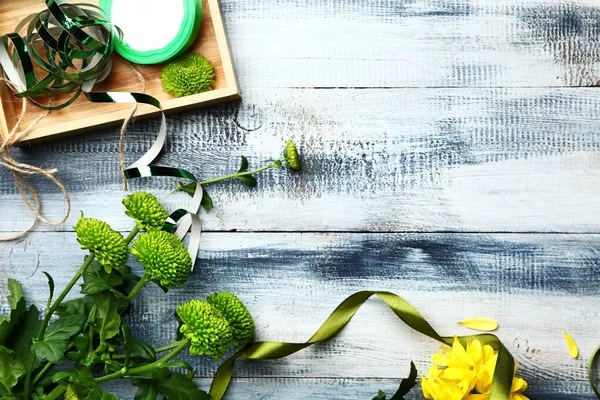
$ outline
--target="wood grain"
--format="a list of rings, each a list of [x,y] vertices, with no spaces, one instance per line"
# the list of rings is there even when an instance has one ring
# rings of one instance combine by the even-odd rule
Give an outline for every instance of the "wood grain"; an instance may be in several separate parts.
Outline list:
[[[303,172],[273,171],[259,176],[259,187],[251,190],[234,181],[208,188],[215,200],[216,210],[203,216],[206,230],[299,231],[484,231],[599,232],[600,212],[595,194],[600,182],[600,103],[595,89],[516,88],[508,89],[432,89],[346,90],[341,101],[339,90],[266,90],[249,92],[243,105],[231,104],[170,117],[170,138],[160,164],[185,167],[204,180],[238,170],[240,154],[248,156],[252,167],[262,166],[280,155],[285,139],[295,140],[303,154]],[[79,210],[112,222],[120,229],[130,228],[123,214],[113,212],[125,195],[121,190],[117,142],[114,130],[16,151],[17,160],[45,167],[57,167],[73,198],[74,217],[63,229],[70,230]],[[11,210],[0,210],[0,222],[5,230],[14,231],[26,226],[29,217],[20,206],[12,178],[0,171],[0,191],[13,205]],[[153,142],[158,120],[137,123],[129,130],[126,148],[127,160],[133,161]],[[48,182],[35,181],[44,194],[45,213],[52,218],[63,214],[62,200]],[[177,186],[174,180],[152,179],[135,182],[135,189],[149,189],[162,196]],[[179,195],[165,200],[171,209],[185,204],[185,196]]]
[[[304,170],[299,174],[274,170],[259,176],[259,187],[250,190],[233,181],[208,187],[217,208],[201,215],[205,231],[198,266],[189,285],[166,296],[154,289],[143,292],[129,321],[136,334],[158,345],[174,337],[173,310],[178,303],[225,289],[238,294],[256,317],[259,339],[305,341],[341,300],[356,290],[393,290],[410,301],[444,334],[468,332],[455,322],[470,317],[493,317],[501,323],[498,333],[519,362],[520,374],[529,381],[531,400],[593,400],[586,376],[586,360],[599,343],[600,227],[597,193],[600,182],[600,107],[596,86],[600,78],[600,3],[592,0],[360,0],[220,0],[245,101],[169,116],[170,137],[161,164],[183,166],[205,179],[236,171],[240,154],[248,156],[253,167],[277,158],[286,139],[293,139],[302,149]],[[391,393],[413,359],[424,374],[438,345],[409,331],[378,301],[369,301],[338,339],[281,361],[240,363],[229,399],[371,399],[379,388]],[[67,281],[82,258],[71,229],[79,209],[126,232],[132,224],[122,213],[116,130],[110,129],[71,139],[16,150],[17,159],[44,167],[57,167],[73,198],[74,213],[69,223],[57,230],[40,225],[25,241],[0,245],[0,279],[12,276],[25,282],[28,294],[40,307],[46,300],[44,269],[53,274],[59,287]],[[14,233],[30,221],[7,172],[0,168],[0,230]],[[150,146],[159,121],[138,122],[128,131],[127,160],[133,160]],[[173,210],[187,203],[184,194],[164,198],[177,183],[164,178],[134,182],[133,188],[153,191]],[[46,181],[33,180],[43,195],[45,215],[57,218],[63,211],[62,199]],[[206,389],[218,363],[198,358],[189,360],[199,372],[201,385]],[[581,360],[570,359],[561,329],[569,330],[581,348]],[[112,386],[119,398],[134,398],[130,388]],[[415,390],[409,399],[423,399]]]
[[[597,24],[600,13],[600,4],[593,0],[430,0],[419,1],[399,0],[369,0],[365,1],[317,0],[299,2],[294,0],[223,0],[222,4],[242,86],[255,90],[264,87],[340,88],[439,87],[592,86],[597,85],[600,78],[600,31]]]
[[[215,67],[215,81],[214,90],[199,94],[177,99],[163,92],[160,77],[163,65],[138,65],[134,67],[144,76],[147,92],[160,100],[164,110],[168,111],[188,109],[204,105],[205,106],[225,101],[239,99],[239,90],[232,63],[219,5],[218,0],[203,0],[203,12],[201,28],[197,39],[190,50],[204,55]],[[78,100],[66,109],[54,111],[39,122],[34,130],[23,139],[27,141],[38,141],[95,128],[117,125],[128,115],[131,105],[123,104],[91,104],[83,95]],[[142,85],[136,75],[131,64],[115,54],[113,58],[113,69],[108,78],[94,87],[94,91],[142,92]],[[13,32],[15,25],[28,15],[42,11],[45,6],[38,0],[29,0],[24,4],[23,0],[4,1],[0,5],[0,14],[2,18],[0,25],[0,36]],[[0,116],[4,118],[0,131],[0,138],[7,135],[13,128],[20,110],[20,102],[16,99],[5,88],[0,91]],[[39,117],[43,112],[31,106],[21,126],[28,127],[32,121]],[[137,113],[137,117],[157,115],[156,108],[142,105]],[[98,5],[98,1],[87,2]]]
[[[400,375],[405,372],[398,364],[399,376],[395,379],[338,379],[316,378],[298,379],[282,377],[270,378],[234,378],[226,399],[249,399],[278,400],[282,398],[293,400],[304,400],[308,398],[322,400],[368,400],[373,398],[380,390],[384,390],[390,397],[398,387]],[[528,389],[527,394],[530,399],[557,400],[589,400],[594,398],[586,382],[559,381],[542,381],[538,386]],[[108,385],[106,389],[122,398],[133,399],[136,390],[125,382],[118,385]],[[404,398],[410,400],[423,400],[423,396],[415,389]],[[198,379],[197,383],[205,390],[209,389],[211,381],[208,379]]]
[[[586,360],[598,343],[597,333],[600,326],[596,301],[600,286],[599,235],[557,235],[333,234],[262,234],[214,233],[205,235],[196,269],[190,282],[183,288],[165,295],[155,288],[146,289],[135,302],[133,315],[128,321],[139,336],[157,345],[174,339],[176,326],[172,316],[176,305],[193,298],[202,298],[216,290],[228,290],[236,292],[256,317],[258,340],[302,341],[307,339],[345,297],[358,290],[390,290],[406,298],[443,334],[463,334],[469,332],[456,322],[471,317],[490,317],[500,321],[499,335],[516,357],[523,375],[535,389],[543,391],[548,380],[584,381],[586,377]],[[414,360],[420,370],[427,371],[430,356],[438,347],[432,340],[425,340],[402,324],[380,301],[369,301],[337,339],[282,360],[269,362],[241,362],[235,374],[241,377],[263,377],[396,378],[407,374],[410,360]],[[35,233],[22,243],[0,245],[1,275],[15,277],[26,283],[26,296],[41,307],[46,301],[46,280],[41,271],[50,271],[59,287],[66,283],[83,257],[73,233]],[[562,337],[562,329],[569,331],[581,347],[581,359],[572,360]],[[210,377],[218,364],[208,358],[189,359],[202,377]],[[590,393],[582,386],[577,393]]]

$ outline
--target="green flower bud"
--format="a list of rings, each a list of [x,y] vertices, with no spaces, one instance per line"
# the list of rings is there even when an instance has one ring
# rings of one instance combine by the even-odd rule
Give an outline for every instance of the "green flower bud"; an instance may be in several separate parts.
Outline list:
[[[171,289],[185,284],[191,275],[192,267],[192,260],[184,245],[178,237],[170,233],[163,231],[152,231],[142,235],[133,244],[131,252],[142,265],[147,273],[159,281],[162,286]]]
[[[201,355],[205,354],[211,356],[216,360],[222,358],[227,351],[232,341],[232,334],[231,329],[227,321],[218,310],[205,301],[199,300],[193,300],[185,304],[180,305],[177,310],[177,314],[182,323],[180,331],[183,335],[190,343],[190,353],[193,355]]]
[[[231,328],[233,339],[232,344],[238,349],[245,347],[252,339],[254,335],[254,331],[255,327],[253,319],[246,307],[236,296],[228,292],[221,292],[210,295],[207,300],[211,305],[219,311],[228,322]]]
[[[126,197],[122,202],[127,210],[124,214],[136,220],[136,224],[139,229],[149,231],[161,229],[165,221],[170,216],[154,195],[146,192],[136,192]]]
[[[286,146],[283,152],[283,156],[287,165],[291,168],[297,171],[301,170],[301,164],[300,155],[295,144],[291,141],[287,141]]]
[[[109,274],[113,268],[118,270],[123,268],[129,256],[129,251],[127,243],[121,234],[113,230],[109,225],[102,221],[91,218],[85,218],[83,212],[74,228],[78,236],[78,241],[81,245],[83,250],[89,250],[97,259]]]
[[[195,53],[188,53],[167,64],[164,68],[161,74],[161,79],[164,92],[165,92],[177,98],[196,94],[208,91],[215,85],[215,68],[206,58],[199,54]]]

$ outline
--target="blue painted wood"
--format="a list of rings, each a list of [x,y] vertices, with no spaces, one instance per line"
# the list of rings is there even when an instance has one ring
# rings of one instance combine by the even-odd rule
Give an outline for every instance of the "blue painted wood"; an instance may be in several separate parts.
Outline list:
[[[209,177],[235,171],[242,153],[256,166],[278,156],[285,139],[294,139],[305,153],[303,174],[273,171],[259,177],[259,187],[253,191],[231,182],[210,189],[217,206],[212,213],[202,215],[206,230],[197,270],[188,286],[164,296],[156,287],[142,293],[129,320],[136,334],[158,345],[174,338],[173,310],[180,302],[221,290],[237,292],[256,317],[259,339],[302,341],[307,339],[340,301],[358,289],[387,289],[407,297],[444,333],[466,333],[456,322],[467,317],[490,316],[501,322],[498,333],[519,361],[520,372],[530,383],[531,399],[593,399],[586,377],[586,360],[600,342],[597,300],[600,289],[600,215],[597,197],[600,180],[600,103],[595,85],[600,81],[599,4],[589,0],[507,0],[399,1],[391,0],[221,0],[245,101],[171,116],[170,137],[162,163],[189,166],[198,176]],[[390,392],[413,359],[424,374],[437,345],[407,330],[379,303],[370,301],[338,339],[285,360],[239,364],[230,399],[370,399],[380,388]],[[66,283],[83,257],[71,228],[80,209],[125,231],[132,225],[118,207],[122,195],[115,129],[14,151],[18,159],[44,167],[57,167],[73,198],[74,214],[69,223],[58,229],[43,227],[21,242],[0,244],[0,278],[15,277],[26,283],[26,295],[39,306],[45,303],[46,285],[42,270],[52,273],[59,287]],[[7,171],[0,169],[0,231],[14,232],[29,221]],[[126,147],[128,160],[142,153],[152,141],[159,122],[146,120],[131,127]],[[50,218],[62,214],[61,199],[47,182],[34,180],[44,199],[45,211]],[[205,388],[217,365],[216,361],[190,358]],[[176,182],[158,179],[134,185],[165,196]],[[561,336],[566,328],[580,344],[581,359],[571,360]],[[111,387],[120,398],[133,398],[131,388]],[[185,203],[184,195],[165,200],[172,210]]]

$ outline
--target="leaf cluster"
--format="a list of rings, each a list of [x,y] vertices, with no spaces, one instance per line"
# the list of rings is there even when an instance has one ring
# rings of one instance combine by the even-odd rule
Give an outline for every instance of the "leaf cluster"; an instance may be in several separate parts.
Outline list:
[[[157,351],[149,344],[133,336],[129,327],[123,323],[123,314],[131,307],[127,295],[131,288],[140,278],[131,272],[130,267],[109,273],[95,260],[85,271],[81,288],[82,297],[63,302],[56,311],[57,318],[46,329],[41,339],[36,339],[43,320],[39,311],[33,304],[27,309],[21,285],[13,279],[9,279],[8,287],[11,294],[7,299],[10,306],[10,315],[0,317],[0,398],[4,400],[13,399],[24,399],[24,379],[28,366],[31,365],[33,378],[31,392],[36,399],[52,399],[53,393],[65,391],[73,400],[111,400],[117,398],[101,388],[93,372],[101,368],[102,372],[108,375],[151,365],[157,361]],[[198,389],[192,380],[193,370],[189,364],[179,361],[172,361],[138,376],[123,376],[131,379],[132,384],[138,387],[136,399],[153,400],[164,394],[170,399],[205,399],[206,393]],[[50,290],[49,304],[53,296],[54,282],[48,274]],[[186,375],[170,370],[183,368],[191,373]],[[59,365],[68,371],[56,371]]]

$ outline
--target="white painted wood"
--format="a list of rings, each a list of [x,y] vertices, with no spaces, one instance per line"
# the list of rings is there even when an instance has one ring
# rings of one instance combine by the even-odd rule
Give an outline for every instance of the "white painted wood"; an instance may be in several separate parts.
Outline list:
[[[203,179],[231,173],[239,167],[239,155],[246,154],[255,168],[279,156],[286,138],[295,140],[304,155],[304,170],[299,174],[283,170],[260,175],[258,188],[249,189],[236,182],[209,187],[217,208],[202,218],[206,230],[297,231],[502,231],[599,232],[600,218],[596,188],[600,187],[600,102],[595,89],[408,89],[386,90],[267,90],[248,93],[241,108],[233,105],[178,115],[170,119],[171,138],[161,163],[185,167]],[[106,219],[120,229],[128,229],[131,222],[117,211],[124,194],[121,189],[115,131],[108,132],[44,145],[16,152],[18,159],[45,167],[57,167],[73,198],[73,217],[62,229],[71,230],[80,209],[88,215]],[[7,231],[18,231],[30,221],[9,175],[0,169],[0,191],[10,206],[0,210],[0,226]],[[151,143],[158,121],[140,122],[131,129],[127,143],[127,159],[132,161]],[[47,216],[56,219],[64,211],[62,200],[48,182],[38,180]],[[163,197],[176,185],[176,180],[148,179],[134,183],[133,188],[150,190]],[[167,199],[170,210],[186,204],[184,194]],[[239,109],[238,124],[256,131],[244,132],[233,122]],[[53,229],[39,225],[38,230]]]
[[[363,1],[315,0],[307,1],[285,0],[222,0],[226,22],[242,86],[248,92],[267,87],[423,87],[587,86],[599,83],[600,40],[597,22],[600,15],[600,3],[592,0],[529,0],[525,2],[517,0],[369,0]]]
[[[291,400],[304,400],[308,399],[327,400],[371,400],[381,389],[388,393],[388,398],[392,395],[399,385],[399,380],[377,379],[373,380],[306,378],[234,378],[225,400],[252,399],[279,400],[283,398]],[[541,387],[530,388],[527,392],[531,399],[558,400],[586,400],[593,399],[593,394],[585,382],[546,381],[542,383]],[[136,389],[128,386],[127,381],[117,385],[107,385],[106,389],[118,395],[120,399],[133,399]],[[411,393],[405,397],[406,400],[425,399],[415,388]],[[198,379],[197,381],[201,388],[207,391],[211,384],[209,379]]]
[[[297,141],[304,155],[304,172],[273,171],[259,176],[259,187],[252,190],[232,182],[208,188],[217,207],[203,218],[204,229],[215,232],[204,235],[198,268],[188,286],[164,296],[157,288],[143,292],[129,321],[138,335],[157,344],[174,338],[173,310],[178,303],[221,290],[232,290],[245,301],[256,318],[259,339],[305,341],[340,301],[358,289],[392,290],[414,303],[442,334],[467,333],[455,322],[468,317],[490,316],[500,321],[499,335],[514,354],[534,399],[567,400],[593,398],[586,377],[586,360],[599,342],[599,261],[600,111],[597,89],[565,87],[596,85],[600,78],[600,3],[594,0],[422,0],[221,0],[244,98],[243,102],[170,116],[170,138],[162,163],[186,167],[204,179],[236,171],[242,153],[257,167],[277,156],[287,138]],[[437,345],[410,332],[379,301],[369,301],[343,333],[332,342],[280,361],[240,363],[230,399],[370,399],[380,388],[391,392],[413,359],[423,374]],[[132,222],[122,215],[116,129],[14,151],[18,160],[57,169],[72,195],[74,212],[68,224],[56,229],[40,225],[25,241],[0,244],[0,280],[12,276],[24,281],[27,295],[38,305],[46,304],[44,269],[52,274],[61,288],[83,258],[71,230],[80,210],[126,231]],[[6,171],[0,168],[0,231],[17,232],[30,221]],[[134,160],[151,144],[158,121],[139,122],[128,132],[127,160]],[[60,198],[48,182],[33,180],[43,196],[45,215],[56,220],[64,209]],[[163,198],[176,183],[160,178],[133,184],[135,189],[147,189]],[[192,360],[206,389],[217,364],[204,358]],[[561,331],[569,330],[581,348],[581,360],[570,359]],[[522,232],[513,234],[384,234],[388,232]],[[186,196],[176,195],[165,200],[170,210],[185,205]],[[134,393],[120,386],[114,389],[120,398],[132,398]],[[554,235],[547,232],[590,233]],[[258,233],[221,233],[232,230]]]
[[[599,283],[597,235],[559,235],[337,234],[265,234],[213,233],[205,235],[197,269],[188,285],[165,295],[155,288],[144,291],[134,305],[134,313],[129,322],[137,335],[157,345],[173,340],[175,327],[172,314],[177,304],[193,298],[202,298],[214,291],[227,290],[236,292],[256,318],[258,340],[302,341],[308,339],[327,316],[345,297],[358,290],[389,290],[401,295],[415,305],[442,335],[463,334],[470,332],[456,323],[470,317],[492,317],[500,322],[499,335],[519,362],[521,374],[542,394],[549,380],[568,380],[573,388],[576,382],[586,380],[586,361],[598,342],[600,323],[597,301]],[[414,360],[421,371],[426,371],[438,344],[409,330],[379,301],[368,302],[338,338],[327,344],[308,349],[284,360],[265,362],[241,362],[235,373],[241,377],[397,378],[407,374],[410,360]],[[9,275],[25,281],[27,297],[42,307],[46,299],[44,270],[52,273],[59,288],[66,283],[83,257],[72,233],[35,233],[22,243],[14,245],[0,244],[2,277]],[[571,359],[562,335],[562,328],[571,333],[580,346],[581,359]],[[190,359],[201,377],[210,377],[218,364],[208,359]],[[577,393],[590,393],[582,385]]]

